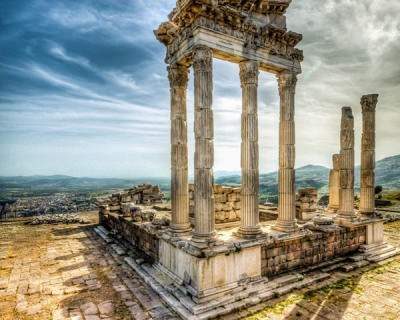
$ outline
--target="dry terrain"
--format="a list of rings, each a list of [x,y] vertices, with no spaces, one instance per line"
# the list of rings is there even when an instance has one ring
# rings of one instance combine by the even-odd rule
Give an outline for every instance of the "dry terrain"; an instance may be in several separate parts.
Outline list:
[[[81,214],[92,223],[85,225],[41,225],[35,226],[25,225],[20,221],[0,223],[0,319],[85,319],[89,320],[104,319],[172,319],[177,317],[161,301],[157,294],[146,286],[135,274],[93,231],[93,224],[97,224],[97,216],[95,212]],[[400,257],[386,262],[348,273],[336,272],[330,280],[317,286],[272,300],[265,304],[241,311],[225,318],[230,319],[246,316],[250,319],[400,319]],[[400,221],[385,225],[385,233],[390,243],[400,248]]]

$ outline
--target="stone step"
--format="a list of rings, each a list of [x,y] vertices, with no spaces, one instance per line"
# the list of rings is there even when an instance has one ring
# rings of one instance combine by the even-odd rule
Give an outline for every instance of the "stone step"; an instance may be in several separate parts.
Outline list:
[[[126,255],[126,250],[122,247],[119,245],[115,244],[111,244],[111,248],[119,255],[121,256]]]
[[[381,255],[386,253],[391,252],[396,250],[397,249],[390,245],[386,245],[385,247],[381,248],[368,252],[368,256],[372,256]]]
[[[299,282],[297,281],[303,280],[304,277],[300,274],[296,274],[290,274],[286,275],[276,278],[273,280],[268,282],[267,287],[269,290],[279,288],[285,286],[294,282]]]
[[[97,229],[106,235],[110,235],[108,234],[110,233],[104,226],[101,225],[97,226]]]
[[[369,262],[365,260],[359,260],[361,261],[356,261],[352,263],[349,263],[345,264],[340,268],[342,271],[349,272],[358,268],[364,267],[365,266],[369,264]]]
[[[366,259],[366,255],[364,254],[358,254],[356,255],[351,256],[350,255],[349,260],[355,262],[361,261]]]
[[[395,249],[393,250],[382,254],[370,256],[367,259],[368,261],[373,262],[377,262],[388,259],[395,256],[400,254],[400,250],[399,249]]]
[[[321,272],[311,276],[307,277],[300,281],[295,282],[285,286],[273,290],[274,295],[276,295],[280,296],[288,293],[295,289],[300,289],[318,282],[324,281],[330,277],[330,274]]]
[[[106,235],[96,227],[94,230],[104,241],[108,244],[112,243],[113,241],[111,238]]]

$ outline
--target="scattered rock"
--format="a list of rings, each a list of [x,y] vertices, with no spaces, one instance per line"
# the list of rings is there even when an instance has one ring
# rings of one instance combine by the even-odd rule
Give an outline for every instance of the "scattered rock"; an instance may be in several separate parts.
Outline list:
[[[30,224],[32,225],[53,224],[69,224],[80,223],[82,224],[89,223],[77,215],[73,214],[50,214],[48,215],[42,215],[33,217],[33,218]]]

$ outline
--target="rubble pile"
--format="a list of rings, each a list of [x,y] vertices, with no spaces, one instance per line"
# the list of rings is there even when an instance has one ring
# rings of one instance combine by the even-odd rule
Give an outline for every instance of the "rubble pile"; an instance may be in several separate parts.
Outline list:
[[[235,188],[227,187],[220,185],[214,185],[215,217],[216,223],[222,223],[240,221],[241,189],[239,188]],[[194,218],[194,184],[189,184],[189,208],[190,216]]]
[[[31,225],[52,224],[72,224],[79,223],[83,224],[88,222],[77,215],[73,214],[52,214],[50,215],[41,215],[33,217],[31,224],[30,222]]]
[[[162,203],[163,194],[160,190],[158,186],[154,186],[150,184],[146,183],[134,187],[119,193],[113,193],[110,197],[97,199],[99,210],[101,214],[115,213],[127,217],[131,217],[134,222],[154,222],[158,225],[167,225],[167,221],[159,219],[155,222],[156,210],[143,208],[146,206],[156,203]]]
[[[312,219],[316,215],[318,199],[318,192],[317,188],[306,188],[304,189],[299,189],[296,198],[296,218],[301,221],[307,221]]]

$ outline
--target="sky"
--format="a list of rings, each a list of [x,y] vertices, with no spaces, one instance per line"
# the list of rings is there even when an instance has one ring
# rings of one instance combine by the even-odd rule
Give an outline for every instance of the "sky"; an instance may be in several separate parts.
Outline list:
[[[39,174],[44,175],[63,174],[75,176],[132,178],[137,177],[167,177],[170,173],[170,150],[169,87],[165,62],[165,47],[155,39],[153,32],[175,6],[174,0],[2,0],[0,8],[0,175],[6,176]],[[304,51],[303,72],[299,75],[296,91],[296,167],[312,164],[331,167],[331,155],[339,151],[339,135],[341,106],[352,106],[355,119],[356,163],[360,163],[361,117],[360,97],[365,94],[380,93],[377,109],[376,160],[400,153],[400,3],[399,1],[372,0],[293,0],[287,12],[287,29],[303,34],[303,41],[297,46]],[[214,98],[213,105],[215,116],[215,171],[240,171],[240,129],[241,95],[238,65],[214,59]],[[270,172],[278,169],[278,147],[279,101],[277,82],[275,75],[261,72],[259,79],[259,124],[260,172]],[[193,127],[193,73],[191,71],[188,92],[189,171],[193,172],[194,138]]]

